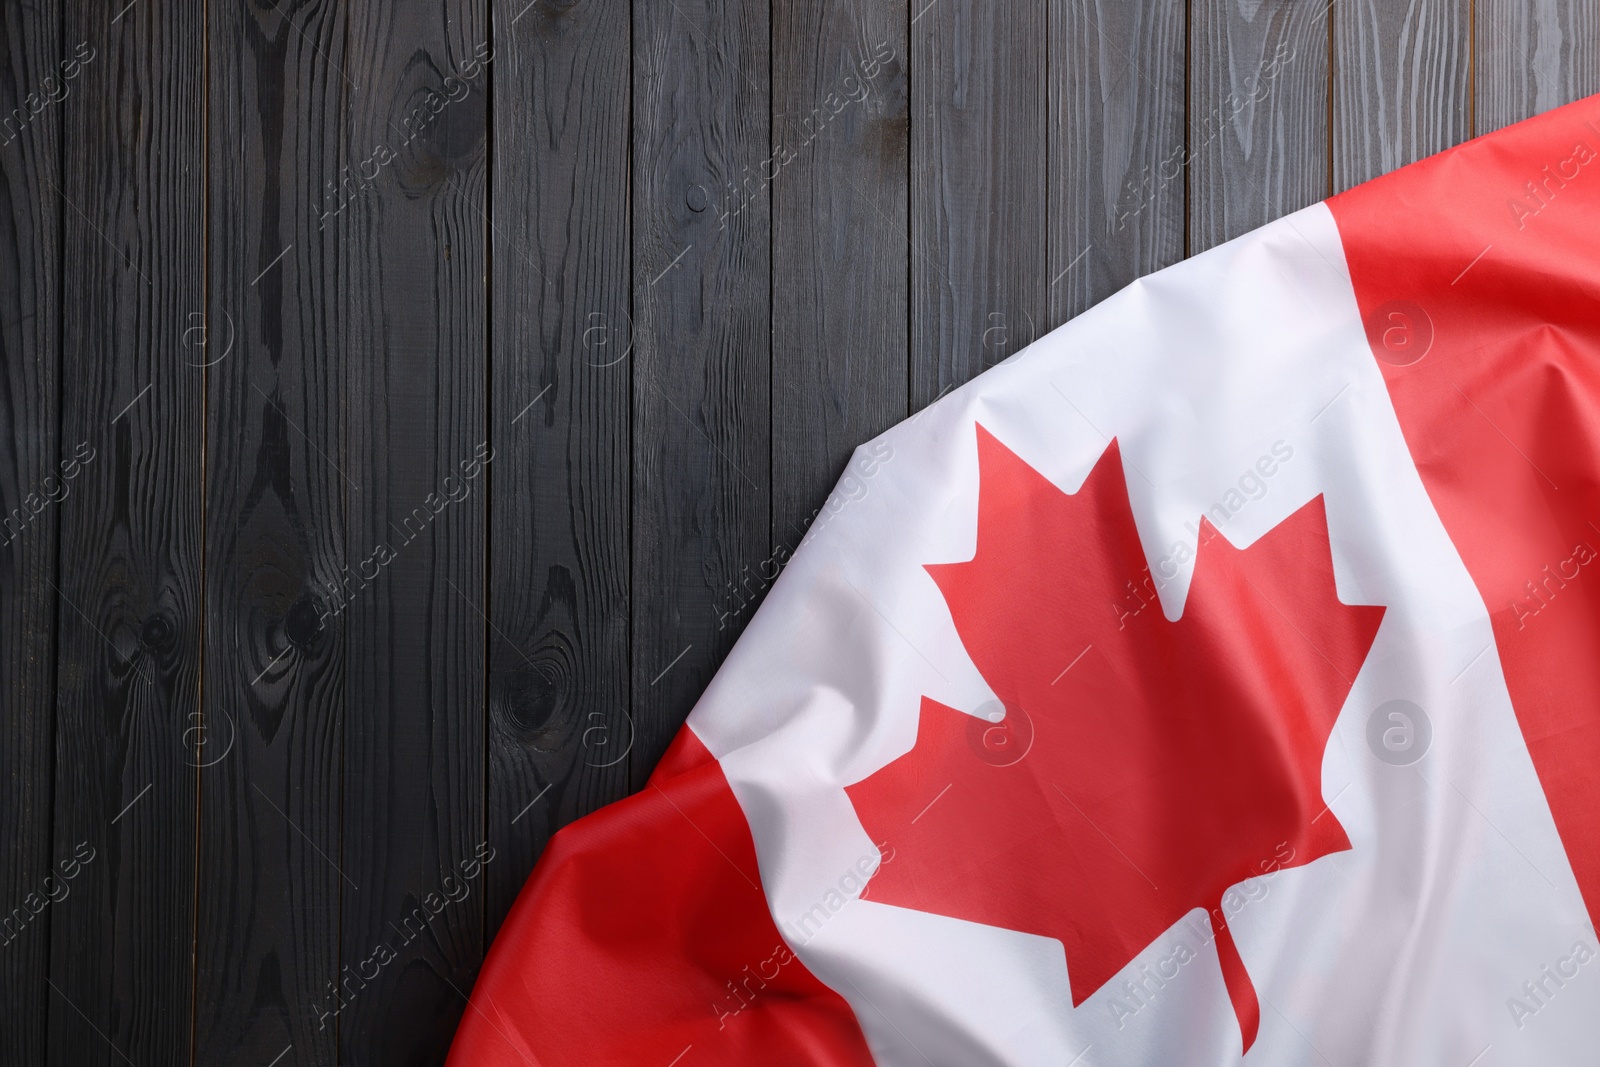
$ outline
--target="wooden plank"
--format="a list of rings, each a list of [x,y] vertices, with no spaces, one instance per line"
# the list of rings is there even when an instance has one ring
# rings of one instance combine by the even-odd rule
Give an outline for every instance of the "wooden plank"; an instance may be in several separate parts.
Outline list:
[[[1333,192],[1337,192],[1457,144],[1469,135],[1469,83],[1470,51],[1468,7],[1453,0],[1409,0],[1403,5],[1384,0],[1340,0],[1333,4]]]
[[[732,628],[718,628],[717,609],[745,571],[770,555],[770,202],[763,166],[769,155],[769,6],[759,0],[676,0],[669,4],[641,4],[634,7],[634,285],[633,709],[639,736],[630,756],[637,786],[655,764],[737,634]]]
[[[1300,0],[1199,0],[1193,6],[1189,124],[1190,186],[1190,252],[1199,252],[1329,196],[1330,146],[1328,119],[1330,1],[1308,4]]]
[[[982,0],[919,0],[911,19],[913,118],[911,131],[912,345],[912,409],[918,409],[1039,337],[1049,326],[1046,207],[1048,154],[1047,9],[1042,5],[986,3]]]
[[[343,810],[339,1064],[440,1063],[481,961],[483,929],[485,617],[482,612],[486,483],[486,145],[489,47],[486,4],[404,7],[366,0],[348,7],[347,200],[338,215],[348,409],[345,634],[345,705]]]
[[[0,240],[0,809],[8,814],[0,827],[0,989],[5,990],[0,1020],[0,1063],[41,1063],[45,1058],[50,899],[70,890],[75,861],[68,850],[58,870],[51,840],[51,753],[54,719],[54,660],[57,504],[72,492],[83,461],[70,449],[62,456],[58,436],[60,199],[43,178],[57,172],[62,101],[76,89],[90,50],[62,50],[57,19],[13,3],[0,14]]]
[[[1134,5],[1114,0],[1053,0],[1049,7],[1049,315],[1048,328],[1059,324],[1143,275],[1175,262],[1184,255],[1185,138],[1184,59],[1186,15],[1183,0],[1158,0]]]
[[[65,6],[63,41],[86,42],[97,53],[62,106],[62,169],[49,180],[63,212],[61,438],[64,449],[86,441],[96,454],[61,505],[54,846],[56,856],[76,851],[87,857],[68,897],[52,906],[48,1061],[69,1066],[183,1062],[191,1059],[197,774],[191,737],[200,681],[203,374],[182,361],[185,335],[204,313],[204,10],[198,1],[112,5],[75,1]]]
[[[771,162],[773,217],[772,495],[774,555],[728,589],[718,609],[719,625],[740,627],[802,537],[847,465],[853,449],[908,415],[908,163],[907,4],[903,1],[781,0],[773,8],[773,157]]]
[[[1486,133],[1600,91],[1600,7],[1590,0],[1480,0],[1475,6],[1473,84],[1474,133]]]
[[[493,484],[490,539],[489,838],[496,854],[488,873],[488,933],[496,931],[548,837],[557,827],[627,793],[630,783],[628,607],[631,440],[631,280],[629,243],[630,4],[621,0],[566,7],[506,0],[495,7],[495,83],[492,260]]]
[[[196,1052],[200,1063],[332,1063],[336,1058],[339,877],[329,857],[338,855],[342,700],[342,615],[337,609],[344,554],[343,396],[344,348],[338,342],[337,228],[323,225],[337,205],[343,94],[343,11],[318,1],[295,8],[223,4],[209,17],[209,331],[190,335],[186,361],[206,366],[206,644],[203,718],[192,724],[202,779],[197,955]]]

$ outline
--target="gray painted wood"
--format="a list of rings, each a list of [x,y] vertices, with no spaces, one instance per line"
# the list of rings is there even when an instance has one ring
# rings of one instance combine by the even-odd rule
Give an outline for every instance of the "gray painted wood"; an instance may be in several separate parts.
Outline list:
[[[492,494],[489,585],[489,837],[496,854],[488,869],[488,933],[496,930],[552,831],[630,790],[629,591],[632,355],[629,189],[630,24],[627,0],[575,5],[509,0],[495,5],[492,275]]]
[[[1042,5],[985,3],[980,0],[916,0],[911,26],[911,265],[912,409],[916,409],[1024,347],[1049,326],[1047,255],[1047,9]]]
[[[771,442],[770,185],[763,166],[770,155],[768,7],[756,0],[675,0],[670,4],[639,4],[634,9],[634,123],[633,127],[634,453],[632,605],[633,712],[639,736],[630,756],[636,785],[642,784],[735,638],[737,630],[718,627],[718,609],[748,567],[757,567],[770,553]]]
[[[1183,257],[1186,157],[1184,79],[1186,12],[1181,0],[1131,4],[1111,0],[1055,0],[1049,6],[1049,327],[1061,323],[1141,276]]]
[[[338,1019],[340,877],[327,857],[338,855],[343,713],[343,612],[338,591],[345,561],[345,362],[340,341],[338,252],[342,115],[346,102],[343,11],[324,2],[293,7],[225,5],[208,18],[208,159],[210,192],[207,267],[209,333],[190,335],[184,359],[205,369],[206,399],[205,653],[202,719],[187,724],[201,774],[195,1054],[200,1063],[266,1062],[292,1047],[296,1062],[333,1062]]]
[[[1333,6],[1333,191],[1339,191],[1448,148],[1470,136],[1469,89],[1470,44],[1468,7],[1453,0],[1338,0]]]
[[[737,630],[749,616],[839,479],[854,449],[907,415],[909,242],[907,188],[909,106],[906,31],[908,12],[904,0],[798,2],[783,0],[773,10],[773,252],[772,459],[773,557],[744,573],[717,607],[718,626]]]
[[[344,364],[348,377],[346,560],[353,579],[344,616],[346,650],[341,850],[340,976],[346,999],[338,1020],[338,1063],[352,1067],[442,1061],[483,955],[483,900],[479,846],[485,842],[484,786],[486,618],[477,602],[485,583],[487,404],[487,71],[489,33],[487,3],[403,7],[364,1],[349,8],[347,158],[358,183],[354,202],[339,215]]]
[[[1600,91],[1600,7],[1590,0],[1480,0],[1475,7],[1473,87],[1474,133],[1481,134]]]
[[[1191,37],[1189,145],[1192,160],[1190,171],[1190,250],[1192,254],[1233,238],[1330,195],[1329,56],[1332,3],[1291,0],[1199,0],[1194,4]]]
[[[39,977],[46,973],[50,942],[49,900],[76,861],[52,852],[51,829],[55,611],[57,607],[57,503],[72,492],[82,464],[70,446],[62,456],[58,430],[60,211],[64,205],[45,180],[59,169],[61,102],[94,60],[94,49],[61,48],[59,18],[43,18],[15,3],[0,13],[0,316],[0,809],[10,814],[0,824],[0,985],[7,992],[0,1016],[0,1062],[37,1063],[44,1061],[49,988]]]
[[[191,1057],[197,789],[192,736],[200,684],[203,376],[181,358],[193,328],[204,321],[205,168],[195,149],[205,141],[203,6],[190,1],[116,8],[98,2],[66,4],[62,41],[87,41],[98,53],[61,105],[64,136],[59,171],[44,177],[62,207],[61,451],[85,444],[95,454],[59,507],[60,547],[53,854],[85,857],[68,896],[50,907],[48,1062],[80,1067],[183,1062]]]

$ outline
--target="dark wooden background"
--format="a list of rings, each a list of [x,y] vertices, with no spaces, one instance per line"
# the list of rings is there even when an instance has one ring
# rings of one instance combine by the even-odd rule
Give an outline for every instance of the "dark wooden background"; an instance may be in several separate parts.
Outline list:
[[[1600,0],[691,0],[60,0],[2,0],[0,63],[0,1062],[7,1064],[438,1064],[488,943],[551,832],[640,786],[857,445],[1136,277],[1460,140],[1600,89]]]

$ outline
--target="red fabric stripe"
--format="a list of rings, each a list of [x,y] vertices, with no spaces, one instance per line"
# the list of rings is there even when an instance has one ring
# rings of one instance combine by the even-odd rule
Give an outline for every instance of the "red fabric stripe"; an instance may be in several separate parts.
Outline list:
[[[783,1067],[871,1067],[873,1061],[851,1008],[793,957],[771,918],[748,825],[719,764],[686,726],[643,791],[568,826],[553,838],[493,944],[450,1052],[449,1067],[654,1067],[767,1064]]]
[[[1358,302],[1408,444],[1432,500],[1488,608],[1512,703],[1592,920],[1600,921],[1600,661],[1600,312],[1600,97],[1591,97],[1372,181],[1328,201],[1341,234]]]

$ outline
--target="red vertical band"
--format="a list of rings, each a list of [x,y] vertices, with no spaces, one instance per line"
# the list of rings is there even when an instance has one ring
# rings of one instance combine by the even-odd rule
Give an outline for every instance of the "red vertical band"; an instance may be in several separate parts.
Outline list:
[[[719,765],[686,726],[643,792],[577,821],[553,838],[492,946],[451,1050],[449,1067],[699,1067],[758,1064],[788,1067],[871,1067],[873,1061],[851,1008],[793,956],[770,916],[749,827]]]
[[[1600,922],[1600,545],[1600,97],[1593,97],[1474,141],[1330,199],[1360,308],[1410,451],[1435,507],[1488,607],[1510,698],[1591,918]]]

